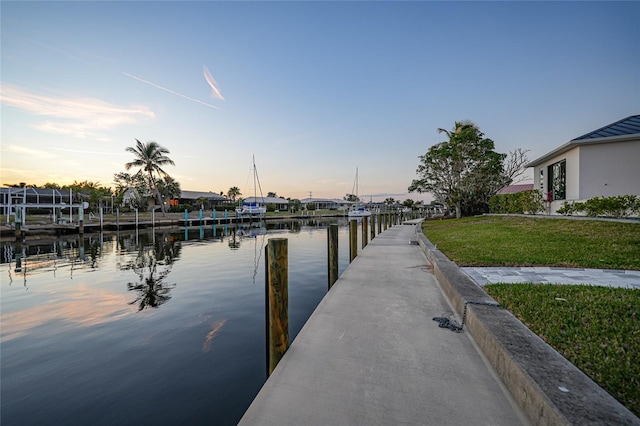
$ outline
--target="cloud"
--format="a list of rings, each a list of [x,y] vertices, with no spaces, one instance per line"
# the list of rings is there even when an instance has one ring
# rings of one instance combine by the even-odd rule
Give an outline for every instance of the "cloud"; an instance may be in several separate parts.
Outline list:
[[[212,93],[214,97],[220,100],[224,100],[225,99],[223,95],[221,93],[217,85],[217,83],[213,77],[209,70],[206,66],[203,66],[203,71],[204,77],[207,82],[211,88],[212,89]]]
[[[96,98],[64,96],[50,96],[30,92],[16,86],[0,83],[0,102],[5,105],[17,108],[39,116],[49,117],[52,119],[33,125],[36,129],[49,133],[70,135],[79,138],[89,138],[109,140],[104,136],[95,131],[110,129],[123,125],[137,122],[143,119],[152,119],[156,116],[148,107],[138,105],[123,107],[112,104]]]
[[[56,157],[51,152],[47,150],[29,148],[22,146],[9,144],[4,146],[3,144],[2,151],[9,153],[14,153],[24,155],[36,159],[50,159]]]
[[[128,77],[138,81],[142,82],[151,86],[167,92],[183,98],[203,105],[217,110],[221,110],[218,107],[190,97],[175,91],[146,80],[125,72],[122,72],[122,74]]]

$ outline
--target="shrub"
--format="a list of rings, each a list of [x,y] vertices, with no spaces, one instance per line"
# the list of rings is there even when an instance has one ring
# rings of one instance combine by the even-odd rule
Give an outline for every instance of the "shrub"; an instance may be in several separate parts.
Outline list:
[[[489,205],[491,213],[526,214],[524,213],[535,214],[544,210],[544,205],[541,193],[536,190],[529,190],[516,193],[494,195],[489,201]]]
[[[618,218],[628,217],[628,216],[640,214],[640,197],[633,195],[621,195],[623,196],[601,197],[595,197],[583,202],[575,202],[565,203],[557,212],[564,215],[572,215],[584,211],[586,215],[591,217],[602,216]]]
[[[172,206],[169,211],[169,212],[176,213],[180,213],[185,211],[186,209],[189,213],[193,211],[193,206],[190,204],[180,204],[176,206]]]

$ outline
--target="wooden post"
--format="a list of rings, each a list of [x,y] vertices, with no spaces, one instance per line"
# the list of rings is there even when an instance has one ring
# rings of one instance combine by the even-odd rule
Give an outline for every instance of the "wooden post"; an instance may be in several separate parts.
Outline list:
[[[382,227],[383,217],[379,214],[377,214],[378,222],[378,234],[382,233]]]
[[[289,341],[288,318],[288,240],[284,238],[270,238],[265,251],[266,281],[266,300],[267,354],[267,373],[270,375],[288,348]]]
[[[328,228],[328,289],[330,290],[333,285],[338,279],[338,258],[339,260],[338,251],[338,224],[330,224]]]
[[[350,220],[349,223],[350,250],[350,264],[354,260],[357,255],[357,220]]]
[[[117,208],[116,211],[116,228],[118,232],[119,230],[119,225],[120,227],[119,220],[119,208]]]
[[[365,216],[362,221],[362,248],[364,249],[368,243],[368,222],[369,218]]]
[[[376,225],[375,216],[373,213],[371,216],[371,229],[370,233],[371,233],[370,238],[372,241],[375,237],[375,227]]]
[[[82,236],[84,233],[84,210],[83,206],[80,206],[78,210],[79,225],[78,226],[79,234]]]
[[[16,240],[21,239],[22,239],[22,231],[21,227],[22,223],[22,208],[20,207],[16,207],[15,209],[14,222],[15,232],[15,236]]]
[[[103,207],[101,206],[99,207],[100,221],[100,231],[103,232],[104,221],[103,218]]]

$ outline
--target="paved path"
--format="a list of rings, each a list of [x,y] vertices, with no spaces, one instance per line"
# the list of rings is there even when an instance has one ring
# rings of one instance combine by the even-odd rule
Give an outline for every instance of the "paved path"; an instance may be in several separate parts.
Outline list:
[[[583,284],[601,286],[640,289],[640,271],[575,268],[545,267],[462,267],[461,269],[477,283],[482,286],[492,283],[541,283],[564,284]]]
[[[454,314],[442,292],[419,245],[410,244],[415,234],[414,226],[398,225],[385,231],[373,240],[344,272],[334,286],[322,300],[241,420],[240,425],[425,425],[519,425],[527,422],[486,363],[467,333],[455,333],[439,327],[432,317]]]

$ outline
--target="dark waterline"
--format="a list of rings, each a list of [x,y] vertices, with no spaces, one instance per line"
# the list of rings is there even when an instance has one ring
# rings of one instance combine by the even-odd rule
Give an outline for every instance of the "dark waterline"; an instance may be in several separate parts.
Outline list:
[[[0,273],[2,283],[1,420],[3,425],[48,424],[82,425],[173,424],[236,425],[266,379],[264,321],[264,247],[270,237],[286,237],[289,241],[289,308],[290,340],[294,339],[327,290],[327,224],[335,221],[290,221],[240,229],[229,227],[131,233],[49,241],[45,244],[17,247],[13,244],[3,246]],[[339,222],[340,272],[348,265],[348,235],[345,221]]]

